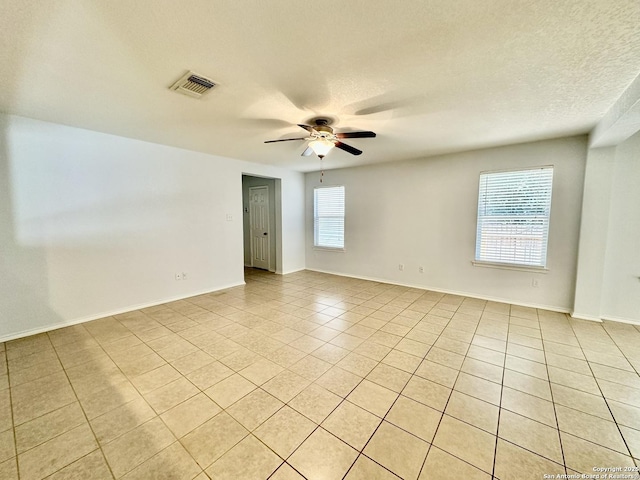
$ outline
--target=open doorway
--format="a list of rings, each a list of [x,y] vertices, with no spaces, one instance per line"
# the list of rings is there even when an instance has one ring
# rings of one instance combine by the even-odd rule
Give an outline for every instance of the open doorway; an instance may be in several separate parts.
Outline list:
[[[246,174],[242,174],[243,209],[244,263],[245,268],[253,268],[276,273],[281,270],[282,263],[279,253],[281,249],[281,229],[279,212],[280,208],[280,179],[261,177]]]

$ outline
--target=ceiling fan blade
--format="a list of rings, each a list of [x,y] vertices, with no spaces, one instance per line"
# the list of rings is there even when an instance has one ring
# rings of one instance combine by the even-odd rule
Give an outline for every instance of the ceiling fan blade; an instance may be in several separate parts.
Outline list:
[[[285,139],[273,140],[266,141],[263,143],[269,143],[282,142],[289,141],[304,140],[308,140],[308,137],[302,137],[300,138]]]
[[[336,147],[354,155],[359,155],[363,153],[362,151],[351,146],[343,143],[339,141],[338,140],[335,144],[335,148]]]
[[[359,131],[355,132],[348,132],[336,133],[336,137],[339,138],[372,138],[376,137],[376,133],[375,133],[371,131]]]
[[[301,155],[302,156],[309,156],[313,153],[313,149],[311,147],[307,147],[303,152]]]
[[[302,124],[298,124],[298,126],[306,130],[313,135],[319,133],[311,126]]]

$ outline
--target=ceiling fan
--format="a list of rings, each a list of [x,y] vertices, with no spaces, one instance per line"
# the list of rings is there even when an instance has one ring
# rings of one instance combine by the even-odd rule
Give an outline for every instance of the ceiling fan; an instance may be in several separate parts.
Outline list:
[[[354,155],[360,155],[363,151],[339,141],[345,138],[372,138],[377,137],[375,133],[371,131],[344,132],[340,133],[334,131],[330,124],[332,120],[325,118],[316,118],[311,121],[314,125],[298,124],[298,126],[306,130],[310,136],[297,138],[265,141],[264,143],[270,143],[301,140],[310,141],[306,149],[303,151],[302,156],[308,156],[314,153],[321,159],[334,147],[338,148]]]

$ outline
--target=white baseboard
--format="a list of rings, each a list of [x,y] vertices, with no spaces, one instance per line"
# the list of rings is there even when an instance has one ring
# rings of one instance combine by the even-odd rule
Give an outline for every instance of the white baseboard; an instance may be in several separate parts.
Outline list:
[[[202,291],[195,292],[184,295],[148,302],[142,304],[132,305],[114,310],[77,318],[40,327],[9,334],[0,337],[0,343],[59,329],[103,318],[133,311],[159,305],[200,295],[220,291],[242,285],[246,285],[244,281],[241,282]]]
[[[597,317],[572,311],[570,314],[571,317],[575,319],[582,320],[591,321],[595,322],[602,323],[602,319],[599,317]]]
[[[640,325],[640,320],[636,319],[632,319],[628,318],[611,316],[606,315],[602,317],[602,320],[609,321],[611,321],[623,323],[636,325]]]
[[[298,268],[296,269],[288,270],[280,273],[283,275],[285,275],[294,273],[306,270],[305,268]]]
[[[471,298],[510,304],[519,306],[547,310],[562,313],[569,313],[570,309],[563,307],[539,304],[517,302],[510,299],[479,295],[475,293],[444,289],[421,285],[400,283],[380,278],[352,275],[336,272],[310,268],[306,270],[322,273],[325,273],[340,276],[389,284],[402,286],[441,293],[463,296]]]

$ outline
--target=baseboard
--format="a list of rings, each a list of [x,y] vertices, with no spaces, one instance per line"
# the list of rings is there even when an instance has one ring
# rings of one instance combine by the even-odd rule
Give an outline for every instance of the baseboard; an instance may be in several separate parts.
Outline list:
[[[563,307],[539,304],[523,303],[504,298],[479,295],[475,293],[444,289],[428,286],[393,282],[387,279],[346,274],[342,273],[310,268],[306,270],[322,273],[330,274],[339,276],[395,285],[447,294],[456,295],[483,300],[492,301],[500,303],[505,303],[513,305],[552,311],[562,313],[569,313],[570,309]]]
[[[597,322],[598,323],[602,323],[602,319],[599,317],[597,317],[572,311],[570,314],[571,317],[575,319],[582,320]]]
[[[204,294],[216,292],[246,284],[243,280],[242,282],[226,285],[210,290],[206,290],[168,298],[125,307],[114,310],[57,323],[6,335],[0,337],[0,343],[55,330],[103,318],[163,304]]]
[[[294,269],[281,272],[282,275],[285,275],[294,273],[306,270],[305,268],[297,268],[299,269]],[[277,271],[276,273],[278,273]]]
[[[612,321],[616,322],[629,324],[636,325],[640,325],[640,320],[635,319],[631,319],[622,317],[618,317],[606,315],[602,317],[602,320],[608,321]]]

